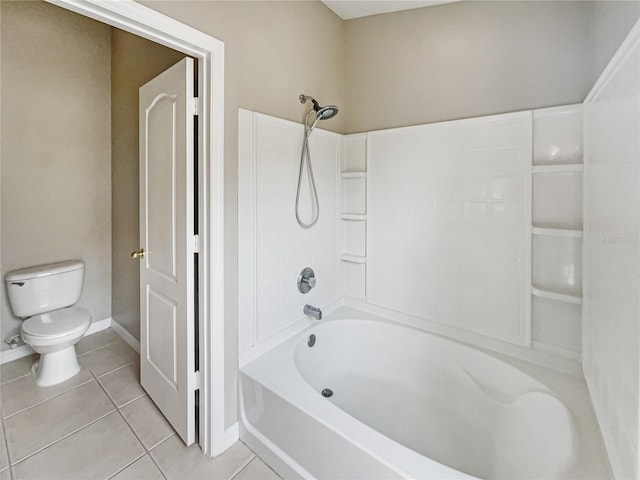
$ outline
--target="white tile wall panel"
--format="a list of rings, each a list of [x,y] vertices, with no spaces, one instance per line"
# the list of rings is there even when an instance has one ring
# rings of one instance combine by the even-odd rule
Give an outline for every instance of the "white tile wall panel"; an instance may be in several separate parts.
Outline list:
[[[364,257],[366,256],[366,221],[352,221],[348,220],[343,222],[342,227],[343,242],[342,243],[343,248],[342,253],[349,255]]]
[[[616,478],[638,478],[640,474],[639,464],[640,340],[640,255],[638,238],[640,233],[640,96],[640,21],[635,26],[598,81],[585,101],[585,150],[584,185],[585,207],[584,232],[584,276],[583,359],[585,376],[612,466]]]
[[[367,250],[367,299],[370,303],[513,343],[527,345],[530,340],[530,266],[531,194],[530,185],[531,163],[531,112],[511,114],[369,133],[368,151],[369,171]]]
[[[296,222],[295,203],[300,154],[304,134],[302,125],[261,114],[241,110],[239,114],[240,150],[239,182],[240,290],[239,320],[240,350],[244,351],[303,318],[302,309],[306,303],[321,307],[336,301],[340,294],[340,271],[339,200],[338,183],[340,168],[342,136],[316,128],[310,139],[311,156],[320,202],[320,219],[315,226],[307,230],[301,228]],[[296,282],[300,271],[309,265],[315,270],[318,286],[305,295],[298,291]],[[308,177],[305,173],[301,193],[301,218],[310,219],[311,208]]]
[[[366,157],[366,133],[359,134],[345,135],[343,139],[342,172],[367,172]]]
[[[343,294],[348,297],[365,300],[366,296],[366,263],[356,263],[343,261],[341,266],[343,278]]]
[[[577,296],[582,296],[582,240],[578,237],[562,237],[542,236],[534,235],[533,240],[533,268],[532,277],[534,286],[539,289]]]
[[[349,214],[357,214],[359,215],[366,214],[366,183],[367,179],[364,177],[356,177],[352,178],[341,178],[342,204],[342,213]]]
[[[532,309],[533,337],[534,342],[539,342],[575,352],[581,352],[581,335],[582,313],[580,305],[552,300],[543,298],[532,297]]]
[[[533,225],[541,227],[582,229],[583,219],[583,177],[582,172],[556,172],[554,173],[534,173],[533,178]]]
[[[583,162],[583,138],[582,105],[571,105],[534,110],[533,117],[534,150],[533,161],[535,165],[556,164],[578,164]]]

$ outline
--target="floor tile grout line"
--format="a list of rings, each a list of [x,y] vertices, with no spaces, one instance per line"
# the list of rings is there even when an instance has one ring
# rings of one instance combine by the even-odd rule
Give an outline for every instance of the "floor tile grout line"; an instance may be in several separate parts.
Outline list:
[[[129,405],[143,397],[147,396],[146,392],[130,400],[129,400],[116,408],[121,409]]]
[[[26,377],[30,375],[31,374],[25,374],[7,381],[0,384],[0,387],[5,387],[10,384],[25,378]]]
[[[252,452],[249,450],[251,453],[251,458],[243,465],[233,474],[229,477],[228,476],[228,480],[232,480],[238,476],[244,469],[248,467],[251,462],[256,458],[256,454]]]
[[[1,384],[0,382],[0,386],[4,386],[14,382],[28,376],[32,374],[32,373],[30,370],[29,372],[19,376],[3,382]]]
[[[143,453],[143,454],[136,458],[119,470],[113,474],[106,478],[109,480],[113,478],[131,466],[136,462],[138,461],[149,454],[147,453]]]
[[[20,362],[29,362],[29,366],[28,371],[23,374],[18,375],[17,377],[7,380],[3,380],[4,374],[0,374],[0,385],[3,385],[17,379],[28,375],[32,373],[32,366],[34,361],[35,361],[34,357],[39,357],[39,355],[34,352],[32,352],[27,355],[15,359],[11,361],[0,364],[0,373],[2,369],[10,364]]]
[[[98,377],[91,371],[90,372],[92,376],[97,382],[114,406],[118,410],[130,404],[146,395],[146,391],[134,398],[127,401],[123,405],[118,406],[114,398],[113,399],[107,390],[102,383],[100,379],[109,374],[121,369],[134,363],[133,362],[116,369],[111,372],[109,372]]]
[[[28,410],[32,408],[42,404],[50,400],[52,400],[60,396],[72,391],[95,380],[92,374],[92,378],[80,384],[74,386],[66,390],[44,400],[39,401],[27,407],[10,414],[5,417],[3,415],[3,419],[9,419],[18,414],[23,413]],[[89,369],[87,370],[91,373]]]
[[[237,476],[241,474],[241,472],[245,470],[249,465],[252,462],[257,458],[258,458],[256,454],[252,451],[250,450],[252,454],[252,456],[247,462],[247,463],[242,466],[239,470],[228,478],[228,480],[232,480],[236,478]]]
[[[3,386],[13,382],[17,380],[23,379],[23,378],[32,374],[31,370],[28,370],[30,371],[26,373],[18,376],[9,380],[4,381],[0,383],[0,386]]]
[[[78,353],[78,357],[81,357],[85,355],[103,348],[118,342],[121,341],[125,343],[123,339],[117,338],[112,341],[94,348],[85,352],[81,353]]]
[[[115,368],[112,370],[102,374],[95,377],[98,378],[98,379],[110,374],[111,374],[117,371],[125,368],[135,364],[136,360],[131,361],[125,364]]]
[[[0,421],[2,424],[2,440],[4,443],[7,457],[7,461],[9,465],[9,470],[10,478],[13,480],[14,476],[13,471],[10,451],[9,450],[8,439],[5,424],[4,418],[2,418],[1,409],[0,407]]]
[[[114,409],[97,418],[77,429],[64,435],[56,440],[42,447],[22,458],[13,463],[12,466],[18,465],[19,464],[47,449],[53,446],[66,439],[74,434],[79,432],[112,414],[117,410]]]
[[[40,401],[6,416],[1,417],[8,419],[20,413],[22,413],[49,400],[51,400],[71,391],[92,381],[93,380],[87,380],[87,381],[77,385],[69,389],[52,396],[44,400]],[[89,366],[83,366],[90,374],[94,380],[95,380],[109,374],[135,363],[135,360],[98,376],[96,376]],[[1,384],[3,386],[25,378],[32,374],[30,371],[29,373],[13,379]],[[118,342],[118,340],[114,340],[114,341],[84,353],[90,353]],[[82,355],[78,355],[80,358]]]
[[[158,469],[165,480],[167,479],[164,473],[157,464],[150,453],[150,451],[145,445],[142,441],[138,434],[137,434],[113,399],[109,395],[104,387],[97,379],[97,378],[93,372],[91,372],[93,377],[95,378],[98,384],[107,396],[114,406],[116,410],[124,422],[138,441],[144,450],[145,451],[145,455],[149,455],[149,457],[153,463]],[[167,438],[153,447],[154,448],[161,443],[171,437],[167,437]],[[129,405],[129,404],[136,400],[131,401],[124,405]],[[136,461],[140,459],[143,455],[136,460]],[[117,472],[115,475],[120,472]]]
[[[149,451],[149,456],[154,465],[156,466],[165,480],[169,479],[168,478],[164,471],[156,461],[152,454],[151,455],[151,451],[155,449],[176,435],[175,431],[172,435],[163,440],[157,444],[151,449]]]

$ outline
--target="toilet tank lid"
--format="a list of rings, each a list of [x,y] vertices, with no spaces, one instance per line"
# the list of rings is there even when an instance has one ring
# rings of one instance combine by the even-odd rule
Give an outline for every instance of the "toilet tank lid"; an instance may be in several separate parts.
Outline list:
[[[81,260],[69,260],[65,261],[42,265],[34,266],[22,269],[12,271],[6,274],[5,278],[7,282],[23,281],[41,277],[63,273],[84,268],[84,262]]]

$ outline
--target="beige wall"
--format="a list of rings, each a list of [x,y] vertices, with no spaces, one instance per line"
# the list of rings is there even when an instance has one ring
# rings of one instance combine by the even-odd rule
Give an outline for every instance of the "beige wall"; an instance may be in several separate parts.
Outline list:
[[[128,33],[115,29],[112,34],[111,67],[111,101],[112,115],[111,119],[112,177],[112,295],[111,306],[113,319],[129,331],[135,338],[139,339],[139,262],[130,258],[130,253],[139,248],[139,178],[138,155],[138,88],[183,58],[183,54]]]
[[[594,45],[593,50],[593,72],[594,80],[598,78],[640,16],[640,0],[628,0],[618,1],[610,0],[593,2],[594,11],[593,15],[592,32]]]
[[[2,79],[1,104],[2,139],[0,149],[2,175],[1,182],[1,276],[16,268],[80,257],[86,264],[84,291],[79,304],[91,310],[93,321],[111,317],[111,283],[110,86],[110,28],[81,16],[42,2],[15,2],[1,1],[1,41]],[[2,339],[19,330],[20,322],[10,312],[2,282]]]
[[[225,334],[226,386],[226,426],[236,423],[237,319],[237,138],[238,108],[244,108],[300,122],[308,106],[299,104],[298,95],[304,93],[314,96],[320,103],[344,105],[344,89],[343,52],[344,30],[343,22],[321,3],[316,1],[195,1],[144,1],[145,5],[192,26],[225,42],[225,246],[226,250],[225,261],[225,304],[227,311]],[[322,124],[324,128],[340,132],[343,128],[344,113]]]
[[[593,2],[462,2],[343,22],[320,2],[286,1],[169,1],[141,0],[145,5],[192,26],[225,42],[225,188],[226,296],[227,318],[225,338],[227,367],[226,404],[228,426],[236,420],[237,269],[237,108],[253,110],[299,122],[307,107],[297,102],[298,93],[312,94],[322,103],[334,103],[341,107],[340,115],[322,126],[332,130],[347,133],[581,102],[595,80],[594,65]],[[607,44],[617,35],[604,30],[598,41]]]
[[[345,132],[350,133],[581,102],[595,80],[591,66],[593,61],[590,40],[592,2],[532,1],[465,1],[346,21]]]

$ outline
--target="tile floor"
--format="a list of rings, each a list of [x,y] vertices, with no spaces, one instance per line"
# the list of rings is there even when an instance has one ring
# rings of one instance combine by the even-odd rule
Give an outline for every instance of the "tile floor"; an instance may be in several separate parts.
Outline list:
[[[239,441],[223,454],[212,460],[205,457],[197,446],[186,447],[154,405],[139,384],[138,354],[109,329],[84,338],[76,346],[83,369],[81,373],[60,385],[45,388],[37,387],[30,373],[34,357],[26,357],[1,366],[0,375],[0,480],[19,479],[118,479],[170,479],[278,480],[278,476],[243,444]]]

